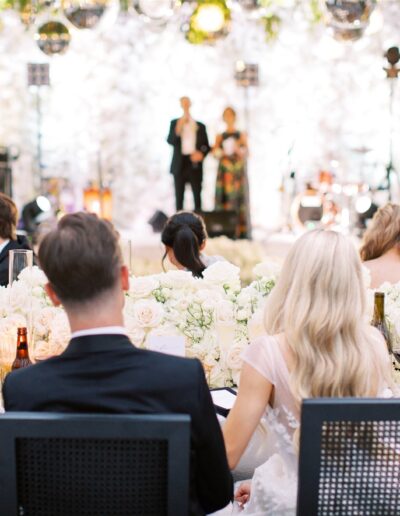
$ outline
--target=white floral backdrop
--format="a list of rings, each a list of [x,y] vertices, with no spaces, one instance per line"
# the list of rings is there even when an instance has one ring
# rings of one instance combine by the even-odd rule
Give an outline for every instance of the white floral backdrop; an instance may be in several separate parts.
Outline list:
[[[173,210],[172,181],[168,171],[171,150],[165,142],[170,119],[179,114],[178,98],[184,93],[192,97],[194,115],[206,123],[211,141],[221,128],[221,112],[228,103],[234,105],[240,113],[240,125],[244,125],[244,91],[236,85],[233,77],[236,60],[260,64],[260,86],[250,91],[250,153],[249,166],[253,219],[257,226],[270,228],[279,224],[281,212],[279,187],[282,175],[293,165],[301,178],[313,177],[320,168],[335,166],[339,178],[357,178],[363,173],[365,179],[376,184],[382,180],[388,156],[388,86],[384,70],[384,51],[390,46],[400,44],[400,2],[392,0],[383,0],[373,17],[368,34],[356,43],[335,42],[324,25],[312,28],[299,16],[286,21],[276,42],[266,43],[263,29],[236,12],[231,34],[213,46],[193,46],[186,41],[175,20],[161,31],[153,30],[134,14],[120,16],[113,7],[99,27],[90,31],[71,29],[72,39],[67,54],[49,59],[37,49],[33,37],[35,27],[26,30],[13,12],[1,12],[0,47],[0,145],[17,144],[23,152],[15,167],[15,194],[20,204],[33,195],[32,171],[35,166],[35,92],[28,89],[26,82],[26,63],[50,60],[52,87],[42,90],[44,163],[46,175],[69,177],[74,185],[78,203],[80,193],[87,180],[96,178],[99,156],[104,170],[113,180],[115,221],[121,228],[132,229],[159,208],[169,213]],[[206,163],[205,207],[212,209],[216,162],[210,157]],[[396,88],[396,138],[399,138],[399,92]],[[362,146],[374,149],[364,158],[350,149]],[[293,145],[292,164],[288,163],[288,151]]]

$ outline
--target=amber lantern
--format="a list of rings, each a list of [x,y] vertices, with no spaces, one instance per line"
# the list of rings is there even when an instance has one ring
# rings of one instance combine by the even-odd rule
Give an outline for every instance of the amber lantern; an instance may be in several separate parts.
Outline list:
[[[110,188],[108,187],[101,188],[93,183],[84,189],[83,196],[83,202],[85,211],[90,213],[94,213],[100,217],[107,220],[112,220],[112,193]]]

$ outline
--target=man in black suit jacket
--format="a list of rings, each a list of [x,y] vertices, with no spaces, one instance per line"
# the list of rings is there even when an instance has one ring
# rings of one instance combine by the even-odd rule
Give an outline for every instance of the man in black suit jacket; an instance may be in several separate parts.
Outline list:
[[[224,444],[201,364],[198,360],[175,357],[136,348],[130,342],[123,327],[124,290],[129,288],[128,273],[122,262],[117,235],[110,224],[90,214],[80,213],[66,216],[60,220],[58,227],[44,238],[39,250],[39,261],[49,281],[45,289],[55,305],[62,302],[70,322],[72,338],[67,348],[61,355],[21,370],[14,371],[8,375],[3,386],[5,411],[45,411],[83,413],[181,413],[190,415],[192,428],[191,445],[191,514],[199,515],[218,510],[228,504],[232,495],[232,481],[227,462]]]
[[[9,250],[32,250],[26,237],[22,236],[16,234],[16,230],[18,214],[16,205],[11,198],[3,193],[0,193],[0,286],[7,286],[9,278],[8,272],[9,268]]]
[[[174,175],[176,207],[177,211],[183,210],[185,187],[187,183],[191,184],[194,199],[195,211],[201,211],[201,195],[203,175],[203,162],[210,149],[205,125],[200,122],[194,121],[190,114],[191,100],[187,97],[181,97],[180,102],[183,112],[183,116],[178,119],[172,120],[167,140],[169,144],[173,146],[173,155],[170,172]]]

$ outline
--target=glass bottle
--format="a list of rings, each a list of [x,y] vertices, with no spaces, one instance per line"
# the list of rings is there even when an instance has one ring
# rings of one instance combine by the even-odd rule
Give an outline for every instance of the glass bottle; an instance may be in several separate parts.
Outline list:
[[[27,367],[32,364],[32,363],[29,357],[28,343],[27,334],[27,328],[25,327],[18,328],[17,347],[16,356],[11,369],[13,370]]]
[[[384,304],[385,298],[385,294],[381,292],[375,292],[374,309],[374,313],[371,325],[375,327],[380,331],[384,338],[386,342],[388,349],[389,353],[392,353],[392,345],[390,333],[386,322],[385,315]]]

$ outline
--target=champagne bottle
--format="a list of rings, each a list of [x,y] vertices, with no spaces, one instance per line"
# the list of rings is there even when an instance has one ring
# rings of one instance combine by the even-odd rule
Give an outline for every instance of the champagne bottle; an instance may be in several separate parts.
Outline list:
[[[384,338],[386,342],[388,349],[389,353],[392,353],[392,345],[390,333],[386,322],[385,315],[384,306],[385,294],[381,292],[375,292],[374,309],[374,313],[371,325],[375,327],[380,331]]]
[[[18,328],[17,346],[16,357],[12,365],[12,370],[23,368],[27,367],[32,364],[32,363],[29,357],[28,345],[27,334],[27,328],[25,327]]]

